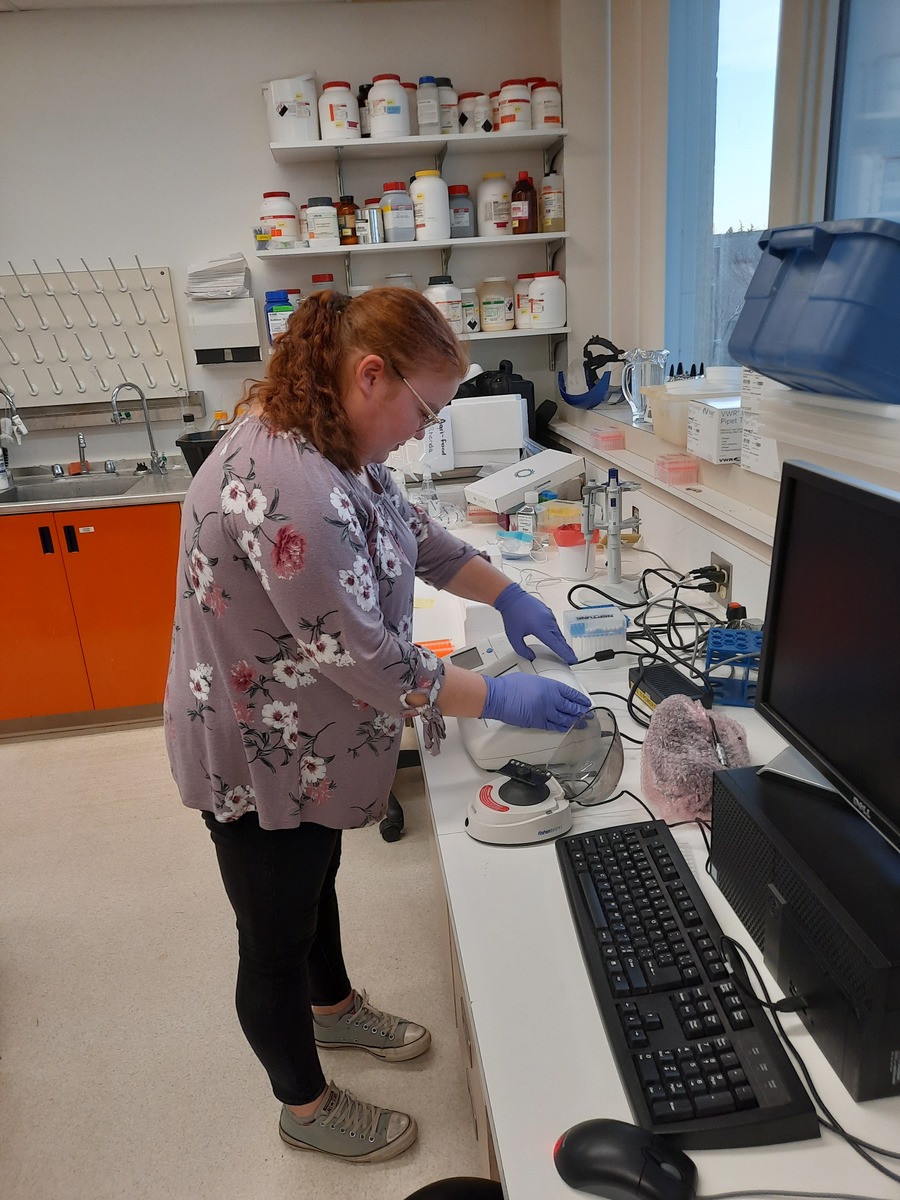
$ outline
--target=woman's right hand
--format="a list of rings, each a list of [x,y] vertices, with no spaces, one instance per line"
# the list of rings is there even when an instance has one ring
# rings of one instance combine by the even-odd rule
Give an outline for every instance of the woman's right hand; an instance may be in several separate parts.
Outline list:
[[[481,718],[498,720],[516,726],[565,732],[574,726],[591,706],[589,698],[578,690],[555,680],[536,675],[513,672],[499,677],[484,676],[487,687],[487,694]]]

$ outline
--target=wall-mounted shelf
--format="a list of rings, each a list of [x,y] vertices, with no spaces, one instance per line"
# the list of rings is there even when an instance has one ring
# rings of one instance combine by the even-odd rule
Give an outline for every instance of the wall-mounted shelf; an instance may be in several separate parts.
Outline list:
[[[369,244],[342,246],[325,250],[309,247],[300,247],[288,250],[266,251],[256,251],[256,257],[261,260],[274,261],[305,257],[316,258],[366,255],[414,251],[500,248],[523,247],[530,244],[557,242],[566,239],[567,234],[563,232],[546,234],[524,234],[505,237],[477,237],[429,241]]]
[[[479,332],[461,336],[461,341],[470,341],[500,339],[510,339],[534,337],[561,337],[570,332],[570,327],[566,326],[554,328],[526,329],[518,329],[503,331]]]
[[[505,134],[497,133],[448,135],[440,137],[418,136],[384,139],[358,139],[342,141],[324,140],[294,144],[275,142],[270,143],[270,150],[276,162],[286,164],[295,163],[336,162],[340,160],[363,159],[442,157],[449,153],[497,153],[526,150],[548,150],[564,137],[566,132],[562,127],[549,131],[537,130]]]

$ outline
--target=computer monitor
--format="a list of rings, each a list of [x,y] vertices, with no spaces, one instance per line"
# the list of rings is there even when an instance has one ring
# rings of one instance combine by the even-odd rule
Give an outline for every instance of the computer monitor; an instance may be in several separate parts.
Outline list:
[[[755,707],[820,776],[806,779],[835,790],[900,852],[900,631],[895,620],[900,600],[900,493],[804,463],[786,462],[783,468]],[[769,766],[796,778],[805,778],[782,755]]]

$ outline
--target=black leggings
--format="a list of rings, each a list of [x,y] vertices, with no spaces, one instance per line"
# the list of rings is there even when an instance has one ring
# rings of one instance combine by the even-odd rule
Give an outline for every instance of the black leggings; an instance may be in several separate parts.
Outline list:
[[[339,1004],[352,990],[342,957],[339,915],[335,884],[341,853],[341,831],[307,822],[292,830],[261,830],[256,813],[247,813],[234,822],[219,823],[210,812],[201,813],[214,843],[225,890],[237,918],[239,957],[235,1004],[243,1033],[269,1075],[275,1097],[288,1105],[307,1105],[319,1096],[326,1086],[315,1045],[311,1004],[323,1007]]]

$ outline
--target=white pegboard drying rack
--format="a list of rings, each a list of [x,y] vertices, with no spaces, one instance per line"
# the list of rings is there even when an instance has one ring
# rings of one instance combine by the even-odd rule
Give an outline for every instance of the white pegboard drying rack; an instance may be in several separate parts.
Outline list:
[[[119,268],[108,258],[109,269],[93,270],[82,257],[79,269],[68,270],[58,258],[59,271],[44,271],[34,259],[35,273],[22,273],[9,261],[10,275],[0,276],[0,384],[13,395],[16,404],[30,425],[44,428],[66,424],[66,416],[77,416],[83,424],[106,424],[110,418],[110,397],[116,385],[125,381],[139,384],[152,408],[164,408],[167,401],[174,401],[172,417],[189,406],[185,365],[178,331],[169,268],[143,266],[135,255],[135,268]]]

